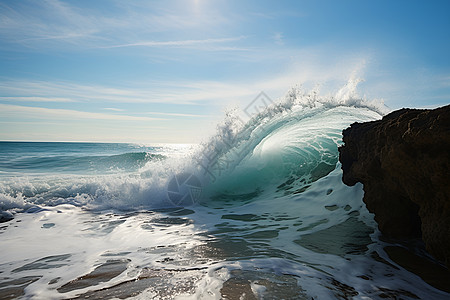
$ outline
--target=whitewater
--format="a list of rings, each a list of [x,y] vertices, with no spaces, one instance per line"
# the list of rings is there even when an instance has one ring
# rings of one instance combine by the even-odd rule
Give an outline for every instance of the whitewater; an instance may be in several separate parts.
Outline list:
[[[351,187],[342,184],[342,171],[338,159],[338,146],[342,144],[342,131],[354,122],[364,122],[380,119],[387,111],[383,105],[362,99],[354,94],[357,82],[351,82],[332,96],[320,96],[317,91],[305,91],[296,86],[274,103],[263,102],[250,117],[238,109],[230,110],[217,128],[217,133],[200,145],[147,145],[100,143],[44,143],[0,142],[0,262],[0,299],[7,299],[360,299],[448,299],[450,295],[431,286],[390,259],[384,248],[395,245],[382,238],[372,214],[368,212],[362,200],[364,191],[361,183]]]

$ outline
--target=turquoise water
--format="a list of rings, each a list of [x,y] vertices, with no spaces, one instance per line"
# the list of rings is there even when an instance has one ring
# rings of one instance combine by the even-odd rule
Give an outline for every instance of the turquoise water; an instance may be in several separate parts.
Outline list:
[[[43,173],[92,174],[92,173],[126,171],[135,171],[142,167],[149,161],[153,159],[162,159],[165,157],[160,153],[164,151],[164,147],[150,147],[133,144],[109,143],[62,143],[55,142],[51,143],[41,142],[0,142],[0,176],[3,175]]]

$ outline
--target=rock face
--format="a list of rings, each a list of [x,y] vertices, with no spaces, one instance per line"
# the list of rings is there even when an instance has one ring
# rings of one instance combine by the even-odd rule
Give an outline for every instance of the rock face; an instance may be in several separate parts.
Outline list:
[[[369,211],[373,212],[381,232],[386,236],[399,239],[421,237],[430,253],[450,267],[450,105],[432,110],[402,109],[385,116],[382,120],[363,123],[355,123],[343,131],[343,140],[345,144],[339,149],[343,172],[343,182],[348,185],[353,185],[359,182],[363,183],[365,194],[363,199]]]

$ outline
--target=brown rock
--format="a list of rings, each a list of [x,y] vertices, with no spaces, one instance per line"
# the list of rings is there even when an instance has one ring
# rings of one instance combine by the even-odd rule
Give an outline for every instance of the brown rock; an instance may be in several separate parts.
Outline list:
[[[343,131],[343,140],[345,145],[339,148],[343,172],[343,182],[348,185],[353,185],[359,182],[363,183],[365,194],[363,199],[369,211],[373,212],[381,232],[387,236],[395,238],[404,238],[421,237],[430,253],[450,266],[450,105],[432,110],[402,109],[388,114],[382,120],[363,123],[355,123]]]

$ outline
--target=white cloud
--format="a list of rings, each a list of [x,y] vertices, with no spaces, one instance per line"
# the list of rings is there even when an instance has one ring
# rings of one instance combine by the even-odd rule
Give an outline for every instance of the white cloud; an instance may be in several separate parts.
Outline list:
[[[75,100],[67,98],[43,97],[28,96],[28,97],[13,96],[11,97],[0,97],[0,101],[19,102],[76,102]]]
[[[227,38],[214,38],[198,40],[185,40],[163,41],[150,41],[134,43],[117,45],[107,46],[100,48],[110,48],[133,47],[140,46],[153,47],[196,47],[203,46],[202,49],[215,49],[214,47],[210,48],[207,46],[220,43],[226,43],[240,40],[246,38],[242,36],[237,37]],[[228,49],[233,50],[231,49],[245,50],[245,49],[229,47],[221,47],[218,49]]]
[[[82,38],[91,37],[99,31],[95,17],[84,14],[78,13],[71,7],[67,4],[54,0],[36,2],[18,2],[13,5],[4,3],[0,4],[0,8],[2,11],[2,22],[0,22],[0,35],[6,41],[11,41],[26,45],[37,45],[32,41],[65,39],[66,41],[73,40],[78,40]]]
[[[123,109],[115,108],[103,108],[106,110],[114,111],[118,112],[125,111]]]
[[[145,121],[166,120],[161,118],[154,118],[137,116],[123,115],[115,115],[100,113],[77,111],[78,110],[59,109],[35,107],[21,106],[5,104],[0,104],[0,113],[3,117],[25,118],[23,117],[41,119],[58,119],[75,120],[85,119],[104,120],[127,121]]]
[[[0,99],[4,101],[17,98],[22,101],[49,102],[68,102],[91,103],[152,103],[224,106],[238,102],[243,103],[250,101],[261,91],[265,91],[270,96],[276,98],[281,97],[291,87],[297,84],[320,84],[324,86],[330,83],[334,84],[333,88],[339,88],[351,77],[363,76],[363,72],[366,65],[367,58],[363,56],[341,57],[337,55],[333,58],[323,59],[322,55],[317,55],[318,50],[312,48],[311,51],[291,51],[290,58],[284,62],[294,61],[280,73],[264,73],[257,76],[238,77],[220,81],[206,80],[198,80],[194,81],[186,80],[147,80],[137,83],[126,84],[122,87],[83,84],[61,81],[7,80],[0,81],[0,93],[8,96]]]
[[[144,87],[134,87],[122,88],[94,85],[85,85],[69,82],[52,82],[20,80],[5,80],[0,83],[0,93],[12,95],[6,98],[13,98],[19,95],[23,98],[29,98],[40,99],[44,102],[49,102],[53,99],[67,99],[67,101],[88,102],[146,103],[187,104],[194,104],[207,101],[212,102],[222,99],[223,100],[254,93],[255,92],[244,84],[225,83],[210,81],[185,82],[157,81],[146,82]]]
[[[206,115],[192,114],[178,113],[174,113],[156,112],[147,112],[147,114],[154,115],[162,115],[169,116],[186,117],[201,117],[199,118],[210,117]]]
[[[234,21],[228,16],[224,16],[222,12],[212,9],[200,13],[193,10],[187,2],[169,2],[159,3],[143,1],[111,2],[111,6],[99,9],[92,6],[84,7],[82,3],[52,0],[44,1],[27,1],[4,3],[0,3],[0,38],[3,42],[14,43],[36,49],[53,49],[68,47],[73,51],[75,46],[82,48],[105,48],[139,46],[166,47],[199,45],[201,40],[171,41],[159,41],[155,38],[155,34],[171,32],[176,33],[180,30],[191,30],[194,37],[196,32],[208,32],[207,36],[221,35],[221,28]],[[220,39],[203,39],[208,43],[217,43]],[[237,39],[231,38],[228,43]],[[227,50],[233,50],[232,46]]]
[[[278,46],[279,45],[284,45],[283,36],[284,35],[280,32],[277,32],[273,34],[272,38]]]

